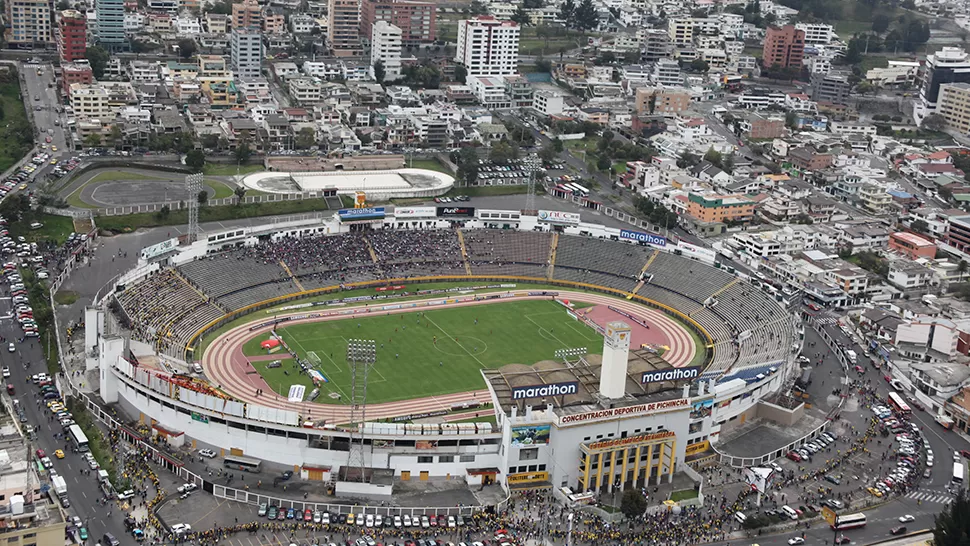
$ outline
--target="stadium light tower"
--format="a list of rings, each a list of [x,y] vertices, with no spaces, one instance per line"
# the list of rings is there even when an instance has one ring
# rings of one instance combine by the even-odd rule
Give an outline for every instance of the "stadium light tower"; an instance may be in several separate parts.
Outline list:
[[[528,190],[526,196],[525,210],[530,214],[534,214],[536,210],[535,199],[535,192],[536,178],[542,165],[540,158],[535,154],[531,154],[522,159],[522,164],[525,170],[529,173],[528,184]]]
[[[347,359],[351,364],[352,382],[351,391],[351,425],[358,428],[352,428],[349,449],[348,463],[344,473],[345,480],[349,482],[349,473],[351,468],[358,467],[360,472],[360,481],[365,482],[364,441],[362,426],[366,419],[366,400],[367,380],[369,369],[376,361],[376,340],[351,339],[348,343],[347,350]]]
[[[203,187],[203,179],[204,175],[201,173],[186,175],[185,184],[187,194],[188,218],[188,236],[189,244],[197,240],[199,231],[198,222],[199,203],[198,197]]]

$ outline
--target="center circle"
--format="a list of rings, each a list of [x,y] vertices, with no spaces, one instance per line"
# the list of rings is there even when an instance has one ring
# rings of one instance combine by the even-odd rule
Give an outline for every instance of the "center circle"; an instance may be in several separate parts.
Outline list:
[[[487,344],[479,338],[471,336],[466,336],[460,339],[457,343],[468,350],[455,353],[441,348],[438,343],[434,344],[435,349],[444,354],[451,356],[462,357],[471,355],[472,356],[476,356],[484,353],[487,349]],[[470,347],[462,340],[475,340],[477,344],[473,343]]]

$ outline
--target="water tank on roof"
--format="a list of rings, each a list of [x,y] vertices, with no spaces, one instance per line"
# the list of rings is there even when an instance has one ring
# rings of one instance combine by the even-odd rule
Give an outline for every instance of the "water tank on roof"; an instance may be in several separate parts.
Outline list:
[[[24,497],[18,494],[12,496],[10,500],[10,510],[12,515],[20,515],[24,513]]]

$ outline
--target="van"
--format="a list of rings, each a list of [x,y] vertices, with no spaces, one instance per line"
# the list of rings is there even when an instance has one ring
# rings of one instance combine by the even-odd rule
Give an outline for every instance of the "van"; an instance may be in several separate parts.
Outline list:
[[[739,523],[743,525],[746,521],[747,518],[744,513],[743,513],[739,511],[735,513],[735,518]]]
[[[107,546],[120,546],[120,543],[114,535],[110,533],[105,533],[102,542]]]
[[[192,363],[192,369],[194,373],[202,375],[201,374],[203,373],[203,369],[200,364],[196,363]]]
[[[39,229],[43,227],[43,224],[38,222],[32,222],[30,225],[30,229],[35,230]]]
[[[798,520],[798,515],[796,511],[788,505],[785,505],[780,508],[790,519],[794,520]]]

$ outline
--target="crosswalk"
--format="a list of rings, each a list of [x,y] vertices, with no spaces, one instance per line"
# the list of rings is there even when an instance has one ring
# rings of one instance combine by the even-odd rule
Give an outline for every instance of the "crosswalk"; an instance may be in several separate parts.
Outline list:
[[[904,497],[919,501],[935,503],[947,505],[952,501],[952,496],[948,494],[944,494],[937,491],[918,489],[907,494]]]

